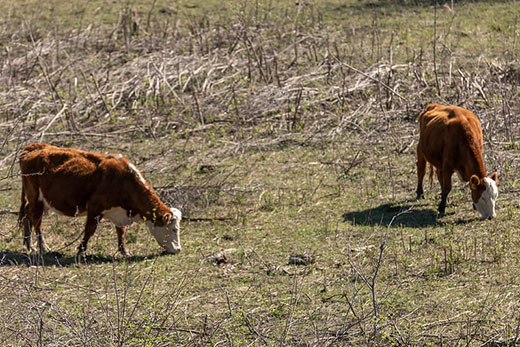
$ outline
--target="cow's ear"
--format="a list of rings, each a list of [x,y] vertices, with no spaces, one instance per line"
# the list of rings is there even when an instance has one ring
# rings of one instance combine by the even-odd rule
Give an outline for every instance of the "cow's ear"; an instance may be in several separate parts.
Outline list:
[[[164,215],[162,219],[165,224],[169,224],[172,220],[173,217],[172,214],[168,213]]]
[[[495,172],[489,177],[494,180],[497,185],[498,183],[498,174],[499,173]]]
[[[480,184],[480,180],[477,175],[472,175],[469,182],[470,187],[472,190],[476,190],[479,184]]]

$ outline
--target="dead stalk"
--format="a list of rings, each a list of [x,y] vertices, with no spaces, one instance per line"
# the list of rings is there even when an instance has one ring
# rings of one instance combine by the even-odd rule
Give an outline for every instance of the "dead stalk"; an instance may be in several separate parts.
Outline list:
[[[437,55],[436,51],[437,37],[437,1],[435,1],[434,6],[434,22],[433,43],[433,60],[434,70],[435,80],[437,92],[439,97],[441,96],[441,92],[438,78],[437,67]]]

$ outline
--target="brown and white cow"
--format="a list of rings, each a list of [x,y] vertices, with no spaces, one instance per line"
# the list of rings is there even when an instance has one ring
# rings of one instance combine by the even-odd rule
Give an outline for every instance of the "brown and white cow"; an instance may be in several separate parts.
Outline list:
[[[181,250],[179,235],[181,216],[181,211],[166,206],[143,177],[139,170],[122,155],[105,155],[67,148],[63,148],[41,143],[27,145],[20,156],[20,165],[22,177],[22,191],[19,221],[24,229],[24,243],[28,250],[32,250],[31,241],[31,230],[33,226],[38,237],[38,245],[41,253],[47,249],[41,230],[42,215],[46,210],[51,209],[62,215],[73,216],[86,215],[86,222],[83,239],[78,248],[78,255],[85,251],[90,238],[94,233],[99,222],[103,217],[111,220],[116,226],[119,250],[123,254],[129,254],[125,241],[126,226],[135,221],[143,220],[157,241],[168,253],[176,253]]]
[[[498,194],[497,183],[497,171],[487,178],[487,176],[482,157],[483,141],[481,126],[477,117],[470,111],[457,106],[446,106],[435,104],[429,104],[424,111],[420,113],[419,118],[420,136],[417,148],[417,173],[418,177],[417,198],[423,198],[423,181],[427,163],[434,167],[441,187],[441,201],[438,208],[440,215],[444,215],[447,197],[451,189],[451,175],[456,171],[464,182],[469,182],[474,208],[480,212],[483,219],[490,219],[495,217],[495,205]]]

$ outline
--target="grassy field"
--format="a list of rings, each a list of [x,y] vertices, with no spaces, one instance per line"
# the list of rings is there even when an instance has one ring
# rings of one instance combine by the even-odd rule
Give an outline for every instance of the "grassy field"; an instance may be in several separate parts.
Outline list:
[[[413,0],[247,1],[44,1],[25,0],[0,2],[0,219],[0,344],[6,346],[331,345],[435,345],[506,346],[520,342],[520,198],[520,86],[520,3],[516,1],[455,1],[441,2]],[[115,227],[102,220],[82,263],[74,257],[85,219],[49,215],[44,219],[44,233],[52,252],[39,256],[25,251],[14,211],[19,210],[21,183],[16,155],[27,143],[40,141],[105,153],[123,153],[140,169],[166,203],[183,211],[181,238],[183,249],[178,255],[164,255],[143,224],[134,224],[126,237],[132,257],[118,256]],[[426,186],[426,199],[416,201],[415,147],[418,139],[417,114],[430,102],[461,105],[474,111],[483,123],[485,168],[500,173],[497,219],[481,222],[471,207],[470,189],[455,176],[446,216],[437,218],[440,188],[437,182]]]

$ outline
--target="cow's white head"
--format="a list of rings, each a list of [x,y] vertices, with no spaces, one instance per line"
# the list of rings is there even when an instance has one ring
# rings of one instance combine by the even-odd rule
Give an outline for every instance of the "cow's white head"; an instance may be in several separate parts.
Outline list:
[[[483,179],[479,179],[475,174],[471,176],[469,184],[471,189],[474,208],[481,213],[483,219],[491,219],[496,217],[495,208],[496,201],[498,196],[497,182],[498,176],[496,171],[489,177],[484,177]]]
[[[180,210],[171,207],[171,214],[167,214],[162,217],[162,223],[152,223],[151,221],[147,221],[147,225],[151,233],[155,238],[161,247],[165,249],[167,253],[173,254],[177,253],[181,250],[180,239],[180,223],[182,218],[182,214]]]

